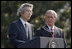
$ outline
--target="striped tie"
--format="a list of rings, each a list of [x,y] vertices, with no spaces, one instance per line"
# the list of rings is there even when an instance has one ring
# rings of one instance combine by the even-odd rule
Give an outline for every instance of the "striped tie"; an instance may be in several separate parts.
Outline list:
[[[51,27],[52,37],[53,39],[54,37],[53,29]]]

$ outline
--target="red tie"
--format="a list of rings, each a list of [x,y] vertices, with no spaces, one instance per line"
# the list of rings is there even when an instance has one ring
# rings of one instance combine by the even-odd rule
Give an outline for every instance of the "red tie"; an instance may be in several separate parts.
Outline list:
[[[54,32],[52,35],[52,38],[54,38]],[[53,32],[53,29],[51,27],[51,32]]]

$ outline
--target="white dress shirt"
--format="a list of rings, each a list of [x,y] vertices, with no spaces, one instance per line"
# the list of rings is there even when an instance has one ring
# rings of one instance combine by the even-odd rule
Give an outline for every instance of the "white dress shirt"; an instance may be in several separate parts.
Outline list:
[[[51,32],[51,27],[48,25],[47,24],[48,28],[48,31]],[[54,25],[52,28],[53,29],[52,32],[54,32]]]
[[[24,27],[25,27],[25,23],[26,23],[21,17],[20,19],[21,21]]]
[[[25,24],[28,25],[26,23],[28,22],[25,22],[21,17],[20,19],[25,29],[27,37],[27,39],[29,35],[27,34],[29,34],[28,29],[29,28],[25,26]]]

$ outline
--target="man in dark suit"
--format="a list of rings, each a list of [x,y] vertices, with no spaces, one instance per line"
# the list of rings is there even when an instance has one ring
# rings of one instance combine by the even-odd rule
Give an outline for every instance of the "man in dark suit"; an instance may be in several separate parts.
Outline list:
[[[64,31],[62,29],[55,26],[55,21],[56,23],[58,16],[57,18],[57,13],[53,10],[48,10],[45,15],[45,25],[37,29],[36,32],[35,36],[50,37],[55,38],[63,38],[64,40],[64,46],[66,49],[66,41],[64,35]]]
[[[20,16],[20,19],[16,21],[15,21],[10,25],[9,32],[9,38],[10,42],[13,46],[17,48],[21,48],[21,45],[33,39],[33,33],[34,35],[33,30],[33,25],[27,22],[30,18],[32,14],[33,5],[28,3],[25,3],[21,5],[17,12],[17,15]]]

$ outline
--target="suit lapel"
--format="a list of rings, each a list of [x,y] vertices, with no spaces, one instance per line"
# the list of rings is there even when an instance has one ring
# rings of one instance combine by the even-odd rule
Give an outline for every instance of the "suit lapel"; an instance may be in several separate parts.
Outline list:
[[[44,31],[43,35],[49,37],[52,37],[52,34],[49,30],[48,26],[46,25],[42,27]],[[44,34],[45,32],[45,35]]]
[[[21,28],[19,28],[25,35],[27,38],[25,29],[20,19],[18,20],[19,24],[18,22],[19,25],[17,25]]]
[[[56,37],[57,31],[57,27],[55,25],[54,30],[54,37]]]
[[[20,27],[24,30],[25,33],[25,29],[20,19],[19,18],[19,23]]]
[[[55,26],[54,32],[54,36],[57,38],[60,37],[60,33],[58,28]]]
[[[46,25],[42,27],[45,31],[49,32],[48,29],[47,25]]]

